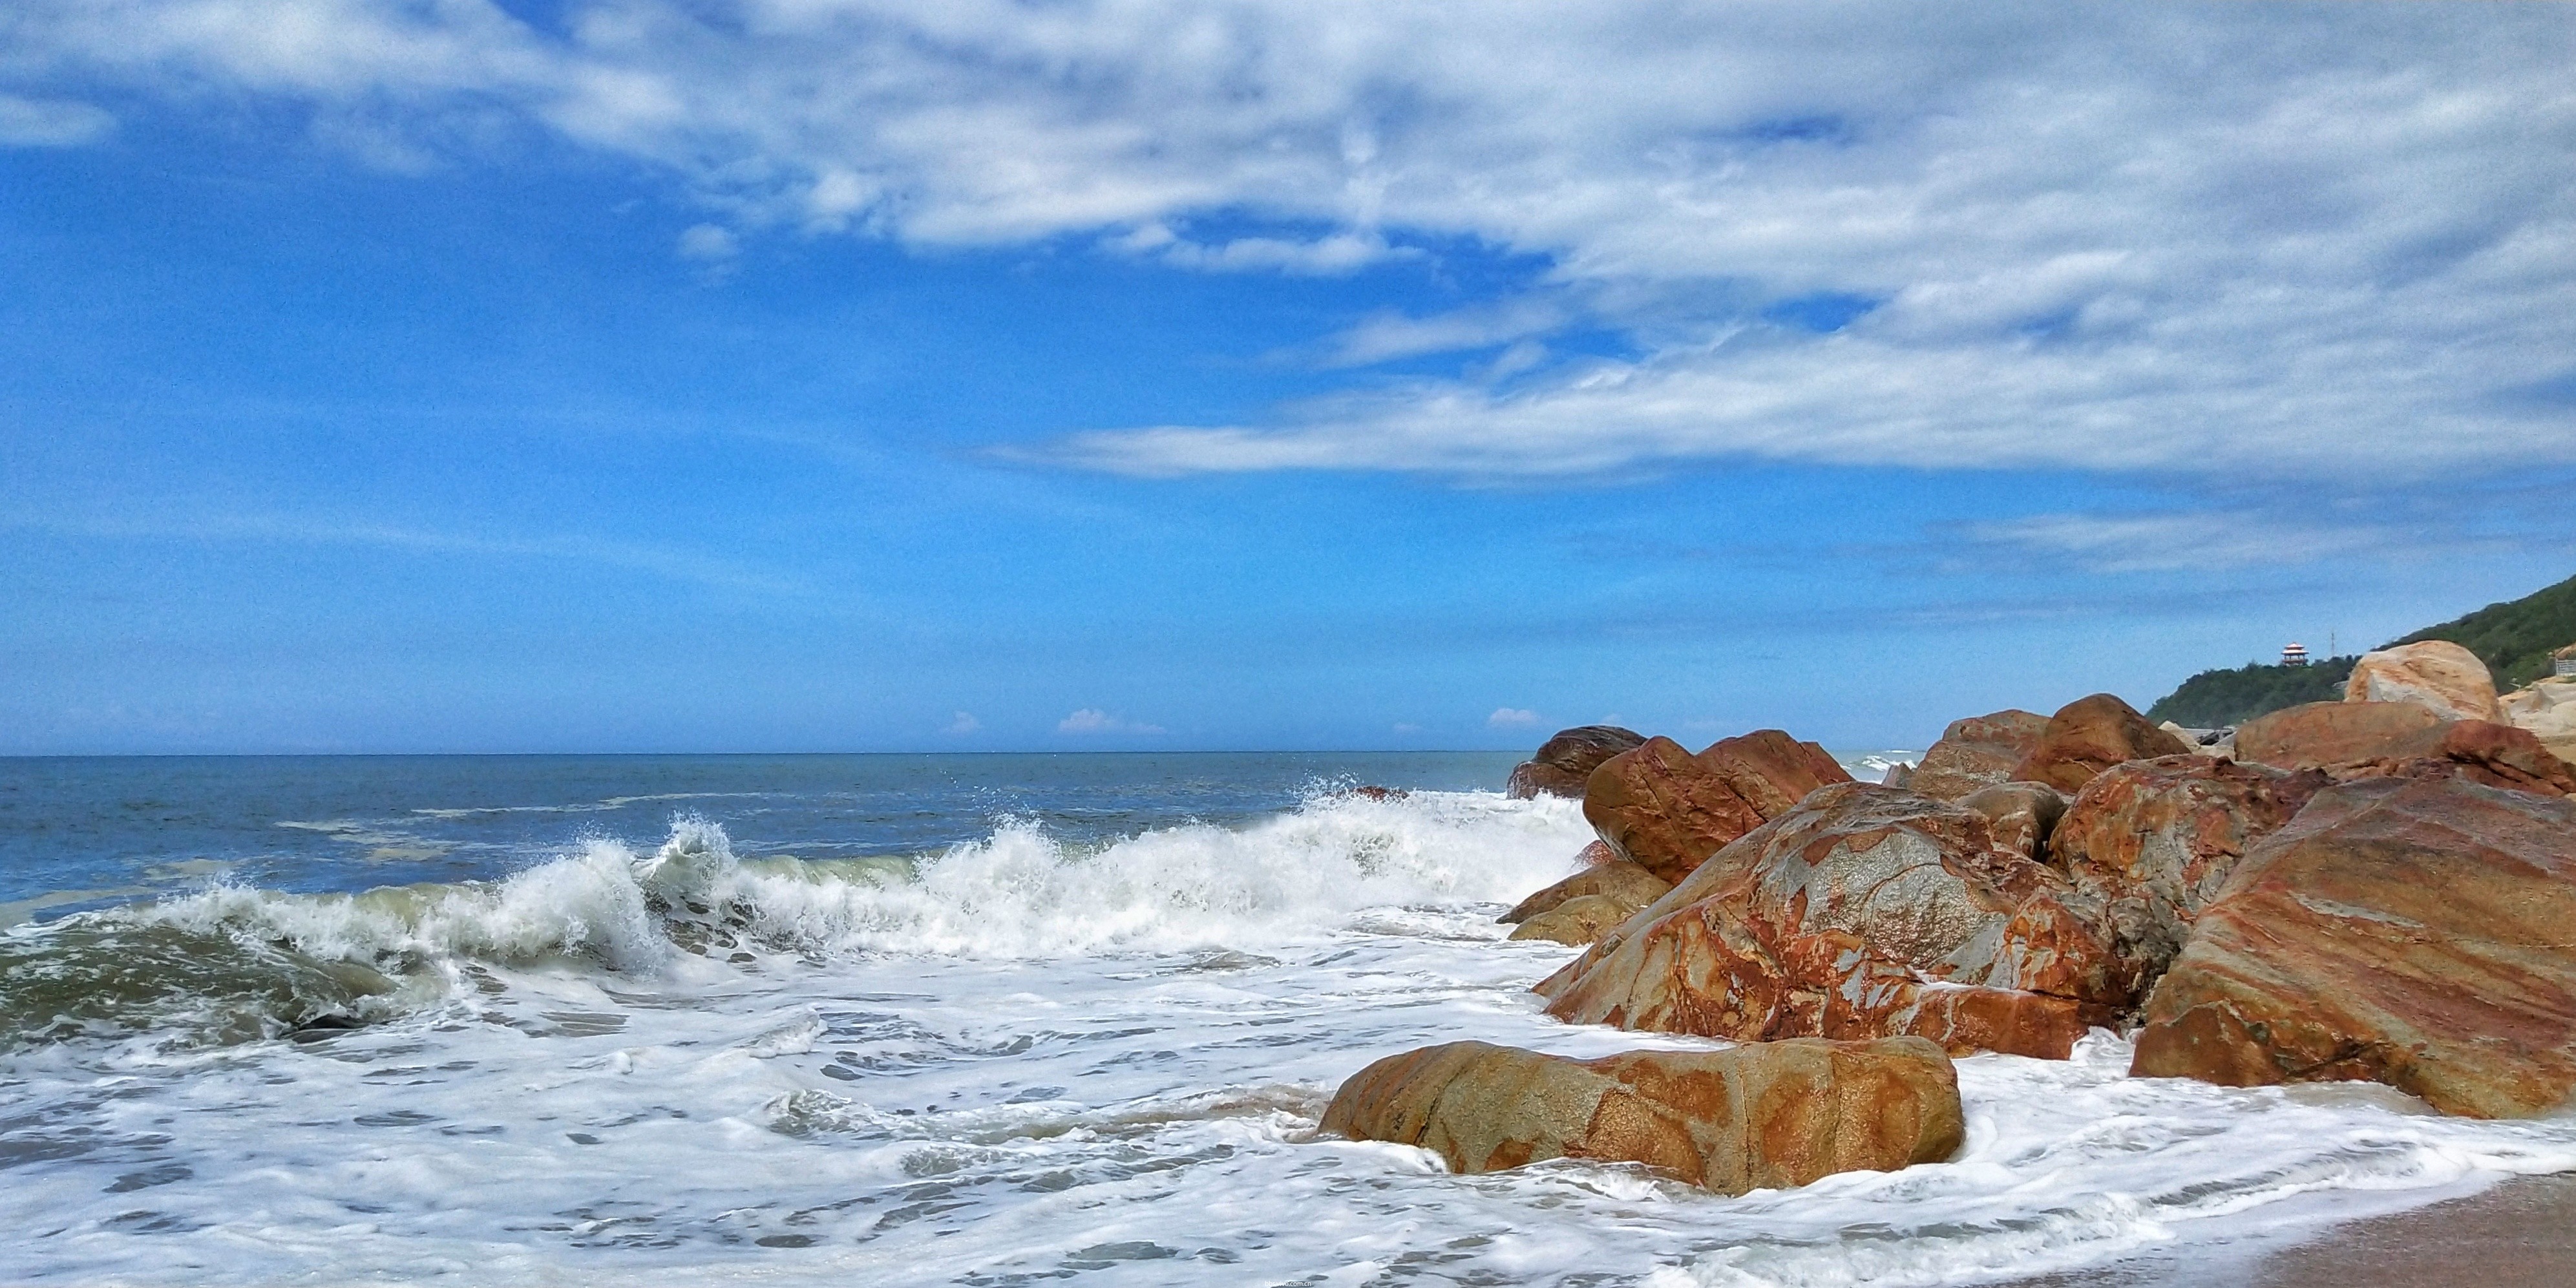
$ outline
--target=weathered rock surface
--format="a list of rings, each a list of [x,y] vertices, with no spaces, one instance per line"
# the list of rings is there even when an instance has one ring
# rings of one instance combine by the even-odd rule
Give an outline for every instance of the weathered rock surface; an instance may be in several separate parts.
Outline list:
[[[2051,716],[2036,746],[2009,775],[2010,780],[2041,782],[2071,796],[2102,771],[2126,761],[2188,753],[2196,749],[2182,739],[2157,727],[2117,696],[2101,692],[2072,702]]]
[[[2350,702],[2308,704],[2257,718],[2238,731],[2237,758],[2294,769],[2320,768],[2339,781],[2371,777],[2462,777],[2488,785],[2553,795],[2576,794],[2576,770],[2548,751],[2530,731],[2488,721],[2453,719],[2415,703]]]
[[[1526,800],[1542,794],[1581,799],[1592,771],[1609,758],[1642,745],[1644,736],[1617,726],[1593,725],[1563,729],[1546,741],[1530,759],[1515,767],[1508,778],[1507,797]]]
[[[2049,841],[2066,808],[2066,799],[2053,788],[2041,783],[2011,782],[1978,789],[1957,803],[1986,817],[1997,846],[2035,862],[2050,863]]]
[[[1600,894],[1587,894],[1576,896],[1522,921],[1509,937],[1513,940],[1546,940],[1576,946],[1589,945],[1642,908],[1645,904]]]
[[[2576,677],[2549,677],[2498,699],[2504,722],[2532,733],[2549,751],[2563,761],[2576,765]]]
[[[2346,702],[2405,702],[2419,704],[2453,718],[2494,721],[2501,716],[2491,674],[2483,661],[2465,647],[2446,641],[2426,641],[2365,653],[2356,663],[2346,684]]]
[[[2416,744],[2424,735],[2450,722],[2450,717],[2415,702],[2309,702],[2250,719],[2238,728],[2235,740],[2235,758],[2287,769],[2306,769],[2360,762],[2384,756],[2391,747]]]
[[[2088,1025],[2109,1020],[2126,987],[2106,937],[2066,905],[2071,889],[2052,871],[1995,845],[1987,818],[1973,810],[1882,786],[1844,783],[1817,791],[1781,817],[1727,847],[1672,890],[1538,986],[1557,1019],[1754,1041],[1801,1036],[1853,1038],[1914,1034],[1956,1051],[1985,1049],[2062,1058]]]
[[[1679,881],[1715,851],[1794,805],[1804,795],[1825,783],[1850,781],[1837,763],[1814,744],[1801,743],[1779,730],[1764,730],[1721,741],[1695,756],[1670,739],[1658,737],[1604,762],[1592,775],[1583,810],[1601,839],[1618,857],[1639,864],[1665,881]]]
[[[1502,923],[1518,923],[1552,910],[1571,899],[1584,896],[1605,896],[1627,904],[1631,911],[1645,907],[1669,890],[1672,886],[1639,865],[1615,858],[1590,865],[1532,894],[1498,919]]]
[[[2229,1085],[2357,1079],[2385,1082],[2451,1113],[2502,1118],[2546,1112],[2567,1103],[2576,1079],[2576,802],[2447,779],[2381,779],[2338,786],[2319,793],[2293,822],[2256,847],[2200,916],[2188,942],[2149,1000],[2131,1071],[2138,1076],[2186,1076]]]
[[[2138,1000],[2169,967],[2198,917],[2252,846],[2288,823],[2329,780],[2319,771],[2296,773],[2258,764],[2235,763],[2188,755],[2125,763],[2098,775],[2068,807],[2052,838],[2052,855],[2076,889],[2076,906],[2106,928],[2130,976],[2129,995]]]
[[[1981,788],[2010,780],[2016,767],[2036,748],[2048,722],[2048,717],[2014,708],[1954,721],[1916,767],[1905,786],[1921,794],[1944,800],[1958,800]]]
[[[1556,1157],[1643,1163],[1721,1193],[1798,1186],[1844,1170],[1888,1170],[1950,1158],[1963,1142],[1963,1117],[1951,1061],[1929,1041],[1901,1038],[1870,1042],[1789,1041],[1707,1052],[1636,1051],[1585,1062],[1471,1041],[1428,1047],[1374,1062],[1342,1085],[1324,1115],[1321,1129],[1357,1139],[1390,1141],[1429,1149],[1462,1173],[1493,1171]]]

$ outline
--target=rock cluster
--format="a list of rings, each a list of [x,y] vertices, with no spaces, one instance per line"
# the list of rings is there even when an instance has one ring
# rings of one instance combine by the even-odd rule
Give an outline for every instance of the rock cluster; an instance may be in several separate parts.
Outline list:
[[[1584,812],[1601,839],[1617,857],[1638,864],[1665,882],[1678,882],[1719,849],[1791,807],[1820,785],[1851,781],[1839,764],[1814,743],[1803,743],[1778,730],[1761,730],[1718,742],[1695,755],[1666,737],[1651,738],[1635,749],[1607,759],[1593,771],[1584,800]]]
[[[1642,1163],[1724,1194],[1806,1184],[1828,1174],[1859,1169],[1886,1170],[1949,1158],[1964,1139],[1955,1071],[1939,1048],[1915,1038],[1871,1042],[1780,1042],[1714,1052],[1637,1051],[1584,1062],[1470,1041],[1428,1047],[1373,1062],[1342,1085],[1325,1113],[1321,1129],[1356,1139],[1390,1141],[1429,1149],[1461,1173],[1493,1171],[1558,1157]]]

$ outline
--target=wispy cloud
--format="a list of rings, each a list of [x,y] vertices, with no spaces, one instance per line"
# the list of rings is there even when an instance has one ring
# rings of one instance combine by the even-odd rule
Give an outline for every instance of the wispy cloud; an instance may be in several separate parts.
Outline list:
[[[1123,720],[1099,708],[1083,708],[1070,713],[1057,724],[1058,734],[1075,735],[1160,735],[1167,731],[1158,725]]]
[[[1538,723],[1539,716],[1532,710],[1501,707],[1490,714],[1486,721],[1487,727],[1499,729],[1532,727]]]
[[[952,721],[942,731],[950,736],[963,736],[980,731],[983,726],[979,718],[972,713],[960,710],[954,713]]]
[[[385,156],[473,150],[493,115],[665,171],[733,237],[842,230],[929,246],[1080,242],[1186,269],[1333,274],[1465,243],[1539,264],[1530,299],[1365,319],[1323,345],[1350,367],[1544,335],[1550,301],[1578,295],[1590,321],[1633,338],[1635,359],[1548,368],[1520,349],[1513,388],[1489,389],[1494,371],[1214,424],[1118,426],[1019,453],[1073,467],[1149,475],[1324,468],[1543,478],[1712,459],[2416,479],[2576,457],[2576,399],[2547,397],[2576,347],[2576,30],[2559,6],[2144,6],[1564,3],[1354,9],[1271,0],[1032,7],[1003,0],[772,5],[629,0],[540,28],[482,0],[395,7],[341,0],[24,0],[13,20],[9,66],[197,105],[243,94],[296,100]],[[76,141],[106,127],[76,108],[19,107],[18,135]],[[1801,300],[1871,300],[1866,313],[1811,328]]]
[[[28,98],[0,92],[0,147],[75,147],[97,142],[113,133],[117,123],[113,115],[89,103],[69,100]]]

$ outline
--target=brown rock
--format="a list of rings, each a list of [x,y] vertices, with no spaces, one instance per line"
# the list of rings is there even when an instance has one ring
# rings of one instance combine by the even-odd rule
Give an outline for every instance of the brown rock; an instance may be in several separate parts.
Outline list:
[[[1867,1042],[1790,1041],[1703,1052],[1636,1051],[1584,1062],[1472,1041],[1433,1046],[1376,1061],[1344,1083],[1323,1116],[1322,1129],[1356,1139],[1391,1141],[1432,1150],[1462,1174],[1498,1170],[1556,1157],[1643,1163],[1723,1194],[1799,1186],[1843,1170],[1888,1170],[1950,1158],[1965,1138],[1955,1071],[1940,1049],[1918,1038]]]
[[[2075,886],[2078,907],[2106,928],[2131,976],[2132,1005],[2164,973],[2188,936],[2190,927],[2252,846],[2286,824],[2329,780],[2320,772],[2295,773],[2258,764],[2227,762],[2193,755],[2123,763],[2094,778],[2068,807],[2051,840],[2054,859]]]
[[[1678,881],[1721,847],[1789,808],[1817,786],[1850,780],[1835,761],[1812,743],[1801,743],[1779,730],[1763,730],[1722,741],[1694,756],[1669,739],[1658,737],[1604,762],[1592,775],[1583,809],[1603,842],[1619,857],[1640,864],[1662,880]]]
[[[1515,767],[1508,780],[1507,797],[1527,800],[1543,793],[1581,800],[1592,771],[1609,758],[1642,745],[1644,736],[1617,726],[1593,725],[1563,729],[1546,741],[1530,759]]]
[[[1672,886],[1639,865],[1614,858],[1587,867],[1531,895],[1497,920],[1504,923],[1518,923],[1551,910],[1572,899],[1584,896],[1605,896],[1627,905],[1631,912],[1646,906],[1669,890]]]
[[[2498,699],[2504,722],[2532,733],[2550,752],[2564,762],[2576,763],[2576,677],[2550,677]]]
[[[1852,1038],[1915,1034],[1957,1051],[1989,1049],[2062,1058],[2089,1024],[2108,1020],[2126,985],[2105,937],[2065,905],[2070,889],[2050,870],[1994,845],[1988,821],[1975,811],[1877,785],[1841,784],[1818,790],[1780,818],[1735,842],[1538,987],[1557,1019],[1754,1041],[1799,1036]]]
[[[2010,775],[2011,780],[2042,782],[2072,796],[2103,770],[2126,761],[2189,753],[2196,749],[2185,741],[2156,727],[2118,697],[2104,693],[2085,697],[2060,709],[2049,721],[2036,747]]]
[[[2237,757],[2285,768],[2320,768],[2340,782],[2369,777],[2463,777],[2488,785],[2552,795],[2576,794],[2576,770],[2550,752],[2530,731],[2482,720],[2453,720],[2414,702],[2313,703],[2258,718],[2238,730]]]
[[[1996,845],[2034,862],[2050,863],[2049,839],[2067,807],[2066,799],[2053,788],[2041,783],[2011,782],[1979,789],[1958,800],[1960,805],[1987,817]]]
[[[2409,702],[2316,702],[2288,708],[2248,720],[2236,730],[2235,758],[2285,769],[2307,769],[2364,761],[2384,756],[2394,747],[2427,745],[2420,737],[2449,722],[2449,718],[2423,705]]]
[[[2444,1112],[2499,1118],[2548,1112],[2568,1102],[2576,1075],[2576,801],[2486,787],[2457,778],[2367,780],[2324,790],[2287,826],[2256,847],[2200,916],[2188,943],[2149,999],[2131,1071],[2138,1076],[2187,1076],[2228,1085],[2355,1079],[2380,1081],[2421,1097]]]
[[[2447,641],[2426,641],[2365,653],[2356,663],[2346,684],[2346,702],[2403,702],[2419,704],[2451,718],[2494,721],[2502,718],[2496,691],[2488,667],[2469,649]]]
[[[1599,894],[1588,894],[1573,897],[1544,912],[1533,915],[1522,922],[1508,938],[1514,940],[1547,940],[1575,946],[1590,945],[1646,905]]]
[[[1800,741],[1778,729],[1763,729],[1719,741],[1698,753],[1698,760],[1766,820],[1784,813],[1819,786],[1853,781],[1840,764],[1815,743]]]
[[[2016,767],[2036,748],[2049,718],[2031,712],[2011,709],[1953,721],[1915,768],[1906,786],[1921,794],[1944,800],[1957,800],[1981,788],[2010,780]]]

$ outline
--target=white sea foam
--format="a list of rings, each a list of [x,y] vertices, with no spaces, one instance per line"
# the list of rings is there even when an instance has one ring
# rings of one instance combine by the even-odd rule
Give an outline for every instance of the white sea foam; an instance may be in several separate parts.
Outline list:
[[[1800,1285],[1972,1283],[2464,1191],[2509,1174],[2576,1169],[2576,1121],[2490,1123],[2444,1118],[2385,1088],[2350,1085],[2248,1090],[2125,1077],[2127,1045],[2099,1034],[2063,1063],[1984,1055],[1959,1062],[1969,1142],[1953,1162],[1726,1198],[1625,1167],[1558,1161],[1486,1176],[1451,1176],[1421,1150],[1313,1137],[1331,1088],[1371,1059],[1431,1042],[1475,1038],[1582,1056],[1700,1041],[1553,1023],[1526,989],[1568,950],[1496,939],[1492,908],[1565,871],[1583,832],[1570,805],[1424,793],[1406,799],[1326,798],[1241,829],[1175,827],[1081,850],[1023,822],[919,862],[916,880],[878,864],[736,861],[721,830],[686,822],[649,851],[601,840],[500,882],[318,899],[219,889],[148,914],[389,964],[401,956],[448,962],[459,988],[449,1003],[348,1033],[101,1067],[73,1044],[16,1052],[0,1072],[12,1204],[0,1230],[0,1278],[155,1284],[319,1281],[994,1284],[1066,1277],[1109,1284],[1452,1282]],[[695,935],[739,934],[748,952],[690,951]]]

